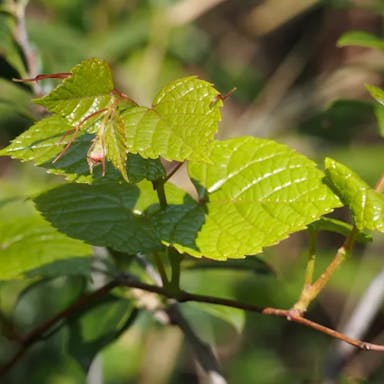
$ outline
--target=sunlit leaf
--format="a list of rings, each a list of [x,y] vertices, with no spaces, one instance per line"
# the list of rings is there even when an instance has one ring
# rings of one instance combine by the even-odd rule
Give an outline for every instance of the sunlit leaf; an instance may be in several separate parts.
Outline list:
[[[381,105],[384,105],[384,91],[381,89],[377,87],[372,85],[366,84],[366,88],[373,98],[377,100]]]
[[[212,156],[213,164],[190,164],[189,173],[197,188],[200,198],[205,204],[191,203],[180,206],[172,205],[157,215],[158,230],[164,243],[190,255],[215,259],[240,258],[260,252],[263,248],[277,243],[296,231],[304,229],[307,225],[341,204],[338,198],[324,182],[324,174],[306,157],[285,146],[269,140],[244,137],[216,143]]]
[[[371,230],[376,230],[384,232],[384,197],[374,190],[367,184],[355,173],[343,164],[337,162],[330,158],[326,158],[325,163],[326,171],[336,191],[344,203],[351,209],[356,227],[360,230],[368,229]]]
[[[211,84],[193,77],[187,77],[170,83],[160,91],[153,101],[152,108],[138,107],[130,108],[121,114],[127,127],[127,145],[130,152],[137,153],[146,158],[156,158],[161,156],[169,160],[178,160],[209,161],[209,154],[214,135],[218,128],[218,123],[221,118],[220,111],[223,102],[218,98],[219,94]]]
[[[71,75],[66,78],[59,86],[46,96],[39,99],[34,99],[35,103],[42,105],[51,112],[59,114],[67,119],[71,125],[78,125],[85,117],[101,110],[111,103],[113,96],[111,93],[114,88],[112,76],[109,66],[105,61],[97,59],[88,59],[76,66],[71,71]]]

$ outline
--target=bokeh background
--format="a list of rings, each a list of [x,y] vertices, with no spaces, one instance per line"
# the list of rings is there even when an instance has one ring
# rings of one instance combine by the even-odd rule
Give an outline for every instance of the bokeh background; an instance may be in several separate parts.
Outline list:
[[[139,103],[150,104],[158,89],[171,80],[193,74],[213,83],[224,94],[236,87],[236,91],[226,100],[218,139],[246,135],[270,138],[290,145],[321,164],[327,155],[351,167],[373,186],[383,172],[382,118],[363,84],[383,85],[384,51],[358,47],[337,47],[337,40],[347,31],[362,30],[382,37],[384,4],[382,0],[133,0],[50,0],[12,1],[0,1],[2,8],[15,4],[24,9],[30,57],[30,74],[65,72],[85,58],[99,57],[107,60],[112,67],[118,87]],[[281,319],[230,311],[217,311],[209,315],[206,309],[187,304],[184,309],[194,328],[213,345],[230,383],[384,383],[383,355],[375,353],[352,353],[324,335]],[[8,378],[8,383],[97,384],[147,384],[204,382],[204,375],[197,366],[190,349],[177,329],[162,326],[150,315],[141,317],[137,323],[100,354],[87,378],[76,362],[66,354],[62,344],[62,332],[32,348]],[[302,285],[308,242],[307,233],[300,233],[259,255],[272,269],[262,268],[251,271],[188,271],[183,276],[183,286],[195,291],[230,297],[259,304],[289,308],[295,301]],[[356,309],[364,301],[372,311],[372,317],[363,320],[367,329],[358,337],[384,343],[382,304],[368,295],[371,291],[383,296],[383,238],[375,235],[373,244],[360,245],[310,309],[308,316],[325,325],[345,331]],[[3,8],[0,14],[0,148],[30,126],[40,113],[31,103],[33,93],[46,93],[55,84],[48,81],[33,89],[28,85],[12,83],[11,79],[27,76],[16,45],[10,36],[23,38]],[[35,286],[29,281],[1,282],[0,309],[22,330],[27,329],[69,303],[82,288],[83,280],[75,275],[45,280]],[[0,157],[1,196],[40,191],[61,180],[28,165]],[[327,234],[320,237],[317,273],[321,271],[344,240],[341,236]],[[6,337],[0,337],[0,360],[5,362],[13,349]],[[348,214],[342,210],[335,214],[348,221]]]

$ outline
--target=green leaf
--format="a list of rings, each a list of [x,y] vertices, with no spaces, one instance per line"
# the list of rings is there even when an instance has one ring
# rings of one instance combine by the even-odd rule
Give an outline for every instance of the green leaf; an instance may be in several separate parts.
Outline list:
[[[221,118],[220,109],[222,102],[219,98],[219,94],[210,83],[198,79],[194,77],[187,77],[172,82],[162,89],[153,101],[152,108],[138,107],[128,108],[121,114],[127,128],[127,145],[130,152],[137,153],[146,158],[156,158],[161,156],[169,160],[182,161],[186,160],[199,161],[209,161],[209,154],[214,135],[217,131],[219,122]]]
[[[71,70],[71,75],[68,77],[48,95],[34,100],[34,102],[45,107],[51,112],[59,114],[67,119],[70,124],[74,126],[80,124],[85,117],[93,114],[107,107],[111,102],[114,96],[111,93],[114,88],[112,76],[109,66],[105,61],[99,59],[93,58],[84,61]]]
[[[180,206],[172,205],[157,214],[156,219],[159,233],[164,243],[193,256],[223,260],[229,258],[240,258],[260,252],[263,247],[274,245],[292,233],[303,229],[309,224],[341,204],[338,198],[323,181],[324,175],[311,160],[284,145],[268,140],[246,137],[242,137],[216,143],[212,155],[213,164],[189,164],[189,173],[197,188],[200,198],[205,204],[191,203]]]
[[[87,183],[113,180],[118,181],[123,180],[119,172],[108,162],[105,178],[102,178],[101,168],[95,169],[92,175],[90,175],[86,157],[95,135],[85,134],[78,137],[67,151],[66,155],[62,157],[54,163],[52,162],[62,150],[62,147],[68,143],[69,136],[62,137],[72,128],[68,122],[62,117],[58,115],[53,115],[41,120],[20,135],[7,147],[0,151],[0,156],[10,156],[15,159],[19,159],[23,161],[33,161],[35,165],[43,166],[51,173],[65,175],[67,180]],[[158,159],[143,159],[138,155],[132,154],[128,154],[126,166],[126,172],[130,182],[136,183],[146,178],[150,180],[155,180],[165,176],[165,172],[163,167]]]
[[[379,129],[379,132],[382,137],[384,137],[384,106],[382,105],[376,104],[374,108],[374,111],[378,125]]]
[[[87,256],[92,254],[91,248],[87,245],[77,240],[69,238],[56,230],[40,217],[35,215],[27,215],[24,217],[11,218],[3,217],[0,223],[0,279],[3,280],[18,278],[23,274],[32,269],[40,267],[44,264],[63,259]]]
[[[381,105],[384,105],[384,91],[381,89],[377,87],[372,85],[366,84],[365,86],[368,91],[372,97],[378,101]]]
[[[368,33],[364,31],[350,31],[345,33],[338,39],[337,44],[338,47],[353,46],[357,46],[377,49],[384,50],[384,41],[380,38],[372,34]]]
[[[108,156],[108,157],[117,170],[119,170],[126,181],[128,181],[128,178],[126,170],[127,152],[127,143],[126,132],[124,124],[120,116],[116,115],[110,122],[106,128],[105,137],[105,144]]]
[[[101,349],[115,340],[133,323],[136,318],[137,312],[129,301],[116,298],[110,295],[103,299],[99,300],[90,308],[89,307],[77,314],[69,320],[69,330],[68,351],[78,362],[85,371],[87,371],[94,358]]]
[[[322,217],[317,221],[311,224],[307,227],[311,230],[316,231],[327,231],[337,233],[347,237],[352,232],[353,226],[343,221],[337,219],[326,217]],[[367,243],[372,241],[372,237],[370,234],[359,231],[356,236],[356,241],[363,243]]]
[[[138,209],[138,202],[141,192],[137,185],[111,183],[98,185],[74,184],[60,186],[40,195],[34,199],[37,207],[50,222],[61,231],[72,237],[83,240],[93,245],[110,247],[118,251],[134,254],[154,250],[161,248],[157,234],[149,219]],[[152,190],[151,195],[154,200],[156,195]]]
[[[336,191],[344,203],[351,209],[356,227],[360,230],[368,229],[384,232],[384,197],[371,188],[355,173],[343,164],[337,162],[328,157],[325,161],[326,172]]]

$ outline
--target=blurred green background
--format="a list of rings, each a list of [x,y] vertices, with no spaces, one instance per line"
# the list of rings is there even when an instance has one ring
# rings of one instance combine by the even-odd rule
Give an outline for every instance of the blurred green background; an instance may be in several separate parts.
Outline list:
[[[31,74],[65,72],[85,58],[98,57],[106,59],[111,65],[119,88],[139,103],[149,104],[158,89],[172,79],[193,74],[213,83],[223,94],[236,87],[236,92],[226,100],[218,138],[248,135],[271,138],[292,146],[321,164],[325,155],[347,164],[373,186],[383,172],[384,156],[379,120],[375,114],[375,103],[364,88],[365,83],[383,85],[384,53],[378,50],[356,47],[337,48],[337,40],[346,31],[361,30],[383,36],[383,0],[245,0],[241,1],[229,0],[52,0],[0,1],[2,7],[26,5],[25,18],[31,56]],[[182,304],[184,313],[201,336],[212,344],[230,383],[384,383],[383,355],[379,354],[356,353],[348,357],[342,368],[335,363],[336,343],[326,336],[281,319],[230,311],[208,315],[206,309],[190,304]],[[33,347],[11,372],[4,383],[68,384],[83,383],[125,384],[204,383],[204,377],[178,329],[160,326],[150,314],[142,316],[115,342],[98,355],[87,378],[78,363],[65,352],[65,329]],[[302,286],[308,241],[307,233],[299,233],[259,256],[271,266],[274,273],[189,270],[183,274],[182,285],[192,291],[235,298],[256,304],[289,308],[295,301]],[[382,268],[383,238],[378,236],[372,244],[359,246],[309,311],[309,318],[336,329],[343,329],[368,286]],[[31,104],[32,90],[29,85],[12,83],[10,79],[28,76],[20,58],[18,46],[10,36],[21,38],[13,20],[3,8],[0,14],[0,148],[30,126],[40,113]],[[13,319],[14,325],[23,333],[65,306],[84,289],[84,276],[74,275],[47,279],[36,284],[35,280],[1,282],[0,299],[1,312]],[[20,164],[7,158],[0,158],[0,198],[42,191],[60,180],[26,164]],[[318,274],[344,240],[340,236],[323,234],[319,241]],[[382,307],[378,307],[363,337],[384,343]],[[13,352],[14,344],[0,334],[0,361],[6,361]],[[44,93],[54,86],[54,82],[46,81],[32,91]],[[348,220],[347,212],[340,210],[335,215]]]

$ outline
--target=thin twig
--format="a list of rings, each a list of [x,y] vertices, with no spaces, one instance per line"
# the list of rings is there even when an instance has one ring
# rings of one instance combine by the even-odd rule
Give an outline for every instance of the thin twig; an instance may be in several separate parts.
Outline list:
[[[295,322],[335,338],[341,340],[362,350],[384,352],[384,345],[380,345],[357,340],[349,337],[342,333],[314,322],[303,317],[295,311],[261,306],[239,302],[235,300],[210,296],[195,294],[180,290],[177,294],[162,287],[141,282],[134,276],[125,274],[118,277],[99,289],[90,294],[81,297],[66,309],[60,312],[37,327],[21,339],[22,345],[20,349],[12,359],[0,368],[0,376],[3,375],[16,364],[32,345],[39,341],[46,334],[60,322],[70,317],[79,310],[85,307],[95,300],[99,299],[116,287],[123,286],[130,288],[135,288],[150,292],[156,293],[170,299],[173,299],[180,303],[192,301],[213,304],[241,309],[246,311],[286,318],[287,320]]]

